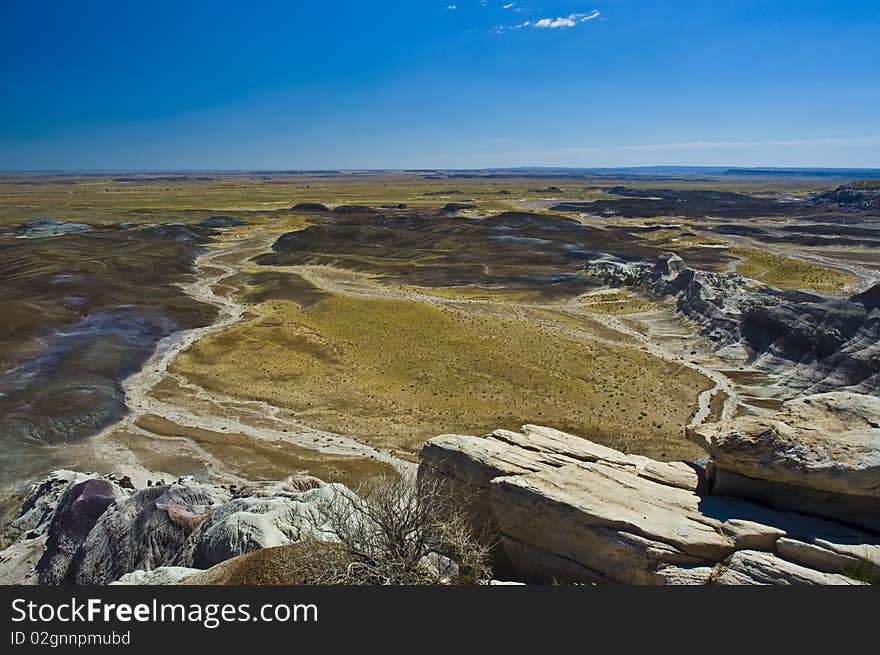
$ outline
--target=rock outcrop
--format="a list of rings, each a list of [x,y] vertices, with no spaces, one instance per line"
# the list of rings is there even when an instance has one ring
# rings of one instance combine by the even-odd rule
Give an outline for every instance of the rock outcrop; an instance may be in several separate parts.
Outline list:
[[[187,478],[134,490],[116,478],[58,470],[32,486],[16,518],[7,529],[4,542],[10,545],[0,553],[0,584],[107,584],[136,571],[148,572],[169,567],[205,569],[240,554],[296,542],[307,537],[319,540],[328,539],[321,512],[338,494],[352,494],[345,487],[299,476],[275,484],[238,488],[201,484]]]
[[[757,499],[780,509],[798,511],[844,521],[880,533],[880,398],[844,392],[833,392],[788,401],[778,413],[760,416],[743,416],[730,421],[687,429],[688,437],[708,452],[714,464],[713,492]]]
[[[832,573],[823,573],[785,560],[770,553],[758,551],[740,551],[731,556],[717,576],[716,584],[723,585],[854,585],[859,582],[851,577]]]
[[[607,254],[589,261],[585,266],[585,273],[610,286],[634,286],[662,296],[677,296],[677,310],[699,324],[703,335],[724,346],[738,342],[741,337],[740,325],[745,311],[755,304],[770,305],[781,302],[782,297],[773,290],[757,284],[738,274],[708,272],[689,268],[679,256],[670,253],[653,260],[628,262]]]
[[[880,209],[880,185],[875,181],[863,181],[840,186],[832,190],[812,195],[810,199],[813,203],[821,205],[833,205],[842,209],[867,211]]]
[[[141,570],[134,571],[126,574],[116,581],[109,583],[113,585],[154,586],[184,584],[187,579],[202,572],[200,569],[184,567],[164,566],[149,571]]]
[[[741,353],[741,360],[750,359],[754,368],[782,375],[786,386],[799,393],[818,393],[842,389],[865,393],[880,393],[880,309],[876,306],[880,289],[874,288],[850,298],[827,296],[808,291],[784,291],[761,284],[737,274],[708,272],[689,268],[678,255],[668,254],[653,260],[627,262],[608,254],[592,259],[584,266],[587,274],[610,286],[634,286],[659,295],[676,297],[677,311],[698,323],[702,334],[716,343],[719,353]]]
[[[18,227],[16,234],[18,238],[38,239],[63,235],[79,232],[85,232],[93,229],[91,225],[80,223],[59,221],[51,218],[36,218]]]
[[[553,581],[638,584],[859,584],[864,580],[880,580],[880,537],[875,532],[798,513],[777,510],[747,499],[712,494],[708,477],[700,467],[681,462],[663,463],[619,452],[556,430],[527,425],[518,433],[500,430],[485,436],[443,435],[428,441],[421,452],[420,476],[441,476],[472,496],[471,516],[475,522],[491,524],[499,536],[496,575],[537,582]]]

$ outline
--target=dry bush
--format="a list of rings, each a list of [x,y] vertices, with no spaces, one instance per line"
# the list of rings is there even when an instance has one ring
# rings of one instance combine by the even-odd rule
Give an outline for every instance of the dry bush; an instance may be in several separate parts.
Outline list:
[[[419,585],[438,584],[477,584],[491,576],[491,550],[494,542],[487,530],[477,530],[469,519],[467,509],[474,499],[452,491],[447,482],[437,478],[416,479],[412,476],[381,476],[366,483],[357,490],[357,495],[337,496],[332,503],[322,508],[325,524],[315,527],[339,541],[347,554],[345,566],[326,570],[322,583],[333,584]]]

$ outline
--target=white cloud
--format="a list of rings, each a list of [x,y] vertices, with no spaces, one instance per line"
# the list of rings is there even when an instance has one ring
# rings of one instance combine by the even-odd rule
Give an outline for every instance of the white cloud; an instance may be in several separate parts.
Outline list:
[[[517,2],[511,2],[513,3],[509,3],[502,6],[502,9],[507,10],[512,8],[516,6],[517,4]]]
[[[449,10],[453,11],[457,9],[457,5],[452,4],[454,5],[449,5],[447,6],[447,10]]]
[[[504,25],[496,27],[496,32],[501,33],[506,30],[514,29],[517,30],[526,28],[547,29],[572,28],[600,17],[601,15],[597,9],[589,13],[573,13],[566,16],[554,18],[545,17],[534,21],[528,20],[516,25]],[[504,8],[513,7],[516,3],[509,5],[505,5]]]
[[[542,18],[534,23],[534,28],[545,29],[570,28],[582,23],[598,18],[600,15],[600,11],[596,10],[588,14],[586,13],[572,13],[565,17],[559,17],[554,19],[550,18]]]

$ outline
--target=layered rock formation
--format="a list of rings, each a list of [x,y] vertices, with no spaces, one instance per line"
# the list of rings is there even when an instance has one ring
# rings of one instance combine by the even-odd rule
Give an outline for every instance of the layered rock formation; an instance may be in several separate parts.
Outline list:
[[[702,334],[717,343],[720,354],[734,353],[741,357],[752,358],[754,367],[768,372],[784,374],[787,387],[806,393],[826,392],[843,388],[861,393],[880,393],[880,312],[877,301],[880,291],[877,287],[847,299],[806,292],[789,292],[762,285],[737,274],[708,272],[689,268],[679,256],[668,254],[653,260],[626,262],[607,254],[586,263],[585,272],[606,284],[635,286],[657,294],[677,297],[677,310],[699,324]]]
[[[880,190],[876,181],[862,181],[840,186],[832,190],[813,195],[811,201],[816,204],[825,205],[830,204],[842,209],[867,211],[880,209]]]
[[[709,272],[689,268],[681,258],[673,254],[662,255],[655,260],[626,262],[608,253],[587,262],[584,272],[610,286],[635,286],[663,296],[678,296],[677,309],[686,316],[700,324],[702,334],[723,346],[738,342],[741,336],[740,325],[744,311],[757,302],[768,304],[779,301],[773,293],[765,296],[761,288],[740,275]],[[755,292],[762,297],[756,299]]]
[[[465,490],[479,491],[471,509],[474,522],[491,522],[499,536],[497,575],[538,582],[558,581],[639,584],[853,584],[880,579],[880,537],[874,529],[768,507],[764,498],[749,500],[719,493],[713,472],[719,465],[712,461],[707,469],[680,462],[664,463],[622,453],[549,428],[527,425],[518,433],[500,430],[485,436],[443,435],[428,441],[421,453],[420,476],[440,476]],[[828,459],[828,467],[861,471],[862,479],[852,483],[860,488],[880,488],[875,458],[880,455],[880,442],[874,433],[859,454],[845,449],[852,461]],[[825,433],[821,439],[834,440],[834,436]]]
[[[778,413],[761,416],[743,416],[727,422],[688,428],[687,435],[710,454],[714,466],[713,489],[715,493],[758,499],[780,510],[792,510],[844,521],[871,531],[880,532],[880,398],[836,391],[788,401]]]
[[[241,554],[300,541],[304,538],[327,539],[321,511],[339,494],[352,494],[345,487],[298,475],[279,483],[242,488],[207,485],[188,479],[134,490],[126,480],[58,470],[35,484],[4,536],[5,551],[0,552],[0,584],[107,584],[135,571],[150,571],[162,567],[207,568]]]

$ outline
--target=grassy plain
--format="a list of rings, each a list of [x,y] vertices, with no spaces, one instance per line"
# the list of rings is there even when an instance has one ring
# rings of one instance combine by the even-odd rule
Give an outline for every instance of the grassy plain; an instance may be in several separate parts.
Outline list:
[[[690,418],[696,394],[711,385],[704,377],[677,364],[662,361],[636,349],[552,333],[537,323],[485,313],[472,313],[415,301],[372,299],[333,294],[305,309],[292,302],[269,302],[255,306],[255,318],[197,343],[177,360],[175,370],[207,388],[270,402],[294,410],[302,422],[361,439],[381,448],[416,453],[426,438],[446,432],[484,433],[499,427],[515,428],[526,422],[547,424],[608,443],[631,443],[639,452],[672,458],[692,453],[681,437],[681,427]]]
[[[438,206],[450,202],[473,202],[481,212],[502,211],[513,208],[515,200],[550,198],[561,200],[586,200],[610,197],[605,189],[620,182],[609,178],[515,178],[481,178],[426,179],[426,174],[390,173],[323,174],[204,173],[151,175],[142,174],[46,175],[9,174],[0,176],[0,225],[14,224],[39,216],[92,223],[128,221],[155,222],[197,222],[217,212],[248,212],[254,221],[275,219],[296,203],[305,202],[376,205],[406,203],[411,206]],[[804,193],[827,186],[827,182],[812,180],[786,180],[782,187],[778,181],[734,179],[638,180],[631,184],[643,188],[667,188],[722,189],[755,193],[771,192]]]
[[[729,250],[742,261],[737,266],[737,271],[744,275],[783,289],[813,289],[820,292],[836,293],[853,282],[853,277],[845,272],[825,266],[808,262],[765,250],[741,247],[736,247]]]

